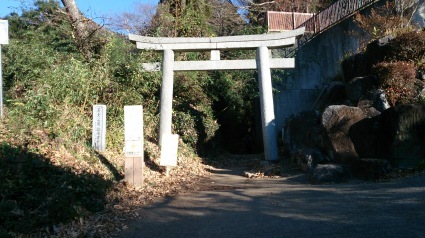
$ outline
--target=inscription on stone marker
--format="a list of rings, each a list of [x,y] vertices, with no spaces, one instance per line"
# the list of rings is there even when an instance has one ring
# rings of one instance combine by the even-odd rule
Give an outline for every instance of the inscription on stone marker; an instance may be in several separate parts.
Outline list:
[[[94,105],[93,108],[93,121],[92,142],[92,146],[95,150],[100,151],[105,151],[106,147],[106,106],[104,105]]]
[[[125,157],[142,157],[143,153],[143,107],[139,105],[135,105],[131,106],[125,106],[124,109],[125,143]]]
[[[0,44],[9,44],[9,40],[8,25],[8,21],[6,20],[0,20]]]

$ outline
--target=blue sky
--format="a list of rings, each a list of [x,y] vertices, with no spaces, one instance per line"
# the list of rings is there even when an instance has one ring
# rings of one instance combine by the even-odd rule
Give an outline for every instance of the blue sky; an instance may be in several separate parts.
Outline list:
[[[101,17],[106,15],[110,15],[117,14],[124,12],[132,12],[136,4],[146,4],[157,5],[158,0],[76,0],[77,5],[81,11],[85,13],[87,17],[92,18]],[[19,11],[22,2],[33,2],[30,0],[0,0],[0,18],[1,18],[9,14],[9,13]]]

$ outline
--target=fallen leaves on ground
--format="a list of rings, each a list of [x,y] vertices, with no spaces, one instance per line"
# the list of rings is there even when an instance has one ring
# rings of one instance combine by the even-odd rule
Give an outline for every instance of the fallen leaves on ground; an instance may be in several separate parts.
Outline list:
[[[171,169],[169,176],[165,176],[165,169],[159,165],[160,155],[158,146],[151,142],[145,140],[145,150],[144,185],[140,188],[135,188],[125,182],[124,175],[124,157],[122,151],[110,151],[99,153],[93,152],[91,148],[78,145],[67,147],[58,139],[50,139],[47,131],[39,130],[30,136],[17,139],[6,137],[4,133],[0,133],[0,211],[2,215],[0,219],[0,237],[110,237],[127,228],[130,221],[138,218],[142,207],[160,197],[169,196],[189,191],[194,189],[193,185],[202,178],[209,176],[208,167],[190,148],[183,144],[179,147],[178,166]],[[2,123],[0,131],[8,131]]]
[[[194,189],[193,185],[202,178],[209,176],[207,170],[208,166],[202,163],[202,159],[196,156],[184,147],[179,149],[178,166],[172,168],[168,177],[165,174],[165,168],[159,166],[160,155],[158,146],[150,142],[145,142],[148,157],[145,158],[144,177],[144,185],[140,188],[136,188],[127,183],[124,179],[115,183],[107,194],[106,198],[108,202],[103,211],[76,220],[70,223],[57,225],[45,231],[46,235],[53,237],[110,237],[128,228],[130,222],[140,217],[143,206],[152,202],[158,197],[172,196],[176,194],[190,191]],[[112,158],[110,154],[103,154],[110,162],[119,168],[124,168],[124,156]]]

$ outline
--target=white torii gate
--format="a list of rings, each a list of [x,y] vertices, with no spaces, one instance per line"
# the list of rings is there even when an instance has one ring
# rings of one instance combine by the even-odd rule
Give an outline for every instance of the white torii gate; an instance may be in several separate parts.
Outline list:
[[[172,119],[173,79],[174,71],[222,70],[249,70],[258,69],[263,138],[265,155],[265,160],[274,161],[278,159],[274,109],[272,89],[271,74],[270,69],[274,69],[295,68],[295,58],[271,58],[269,54],[269,49],[288,47],[294,45],[297,37],[301,36],[304,32],[305,28],[301,28],[295,30],[271,34],[218,37],[202,38],[190,38],[184,37],[172,38],[148,37],[130,34],[129,39],[136,42],[136,46],[140,49],[162,51],[163,56],[162,61],[162,78],[160,112],[160,125],[159,142],[160,146],[164,146],[162,139],[166,135],[171,135]],[[256,59],[246,60],[220,60],[220,50],[234,50],[237,49],[256,49]],[[174,61],[174,51],[180,52],[203,51],[211,51],[211,59],[207,61]],[[152,71],[159,70],[161,65],[160,63],[147,63],[142,66],[147,70]]]

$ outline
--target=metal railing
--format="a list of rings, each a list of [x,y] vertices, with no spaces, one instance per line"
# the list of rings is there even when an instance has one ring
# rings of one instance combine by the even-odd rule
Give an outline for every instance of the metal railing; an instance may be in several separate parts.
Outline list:
[[[325,30],[343,20],[352,15],[359,10],[377,1],[378,0],[340,0],[329,6],[329,7],[318,13],[300,25],[299,27],[306,27],[306,31],[317,34]]]

